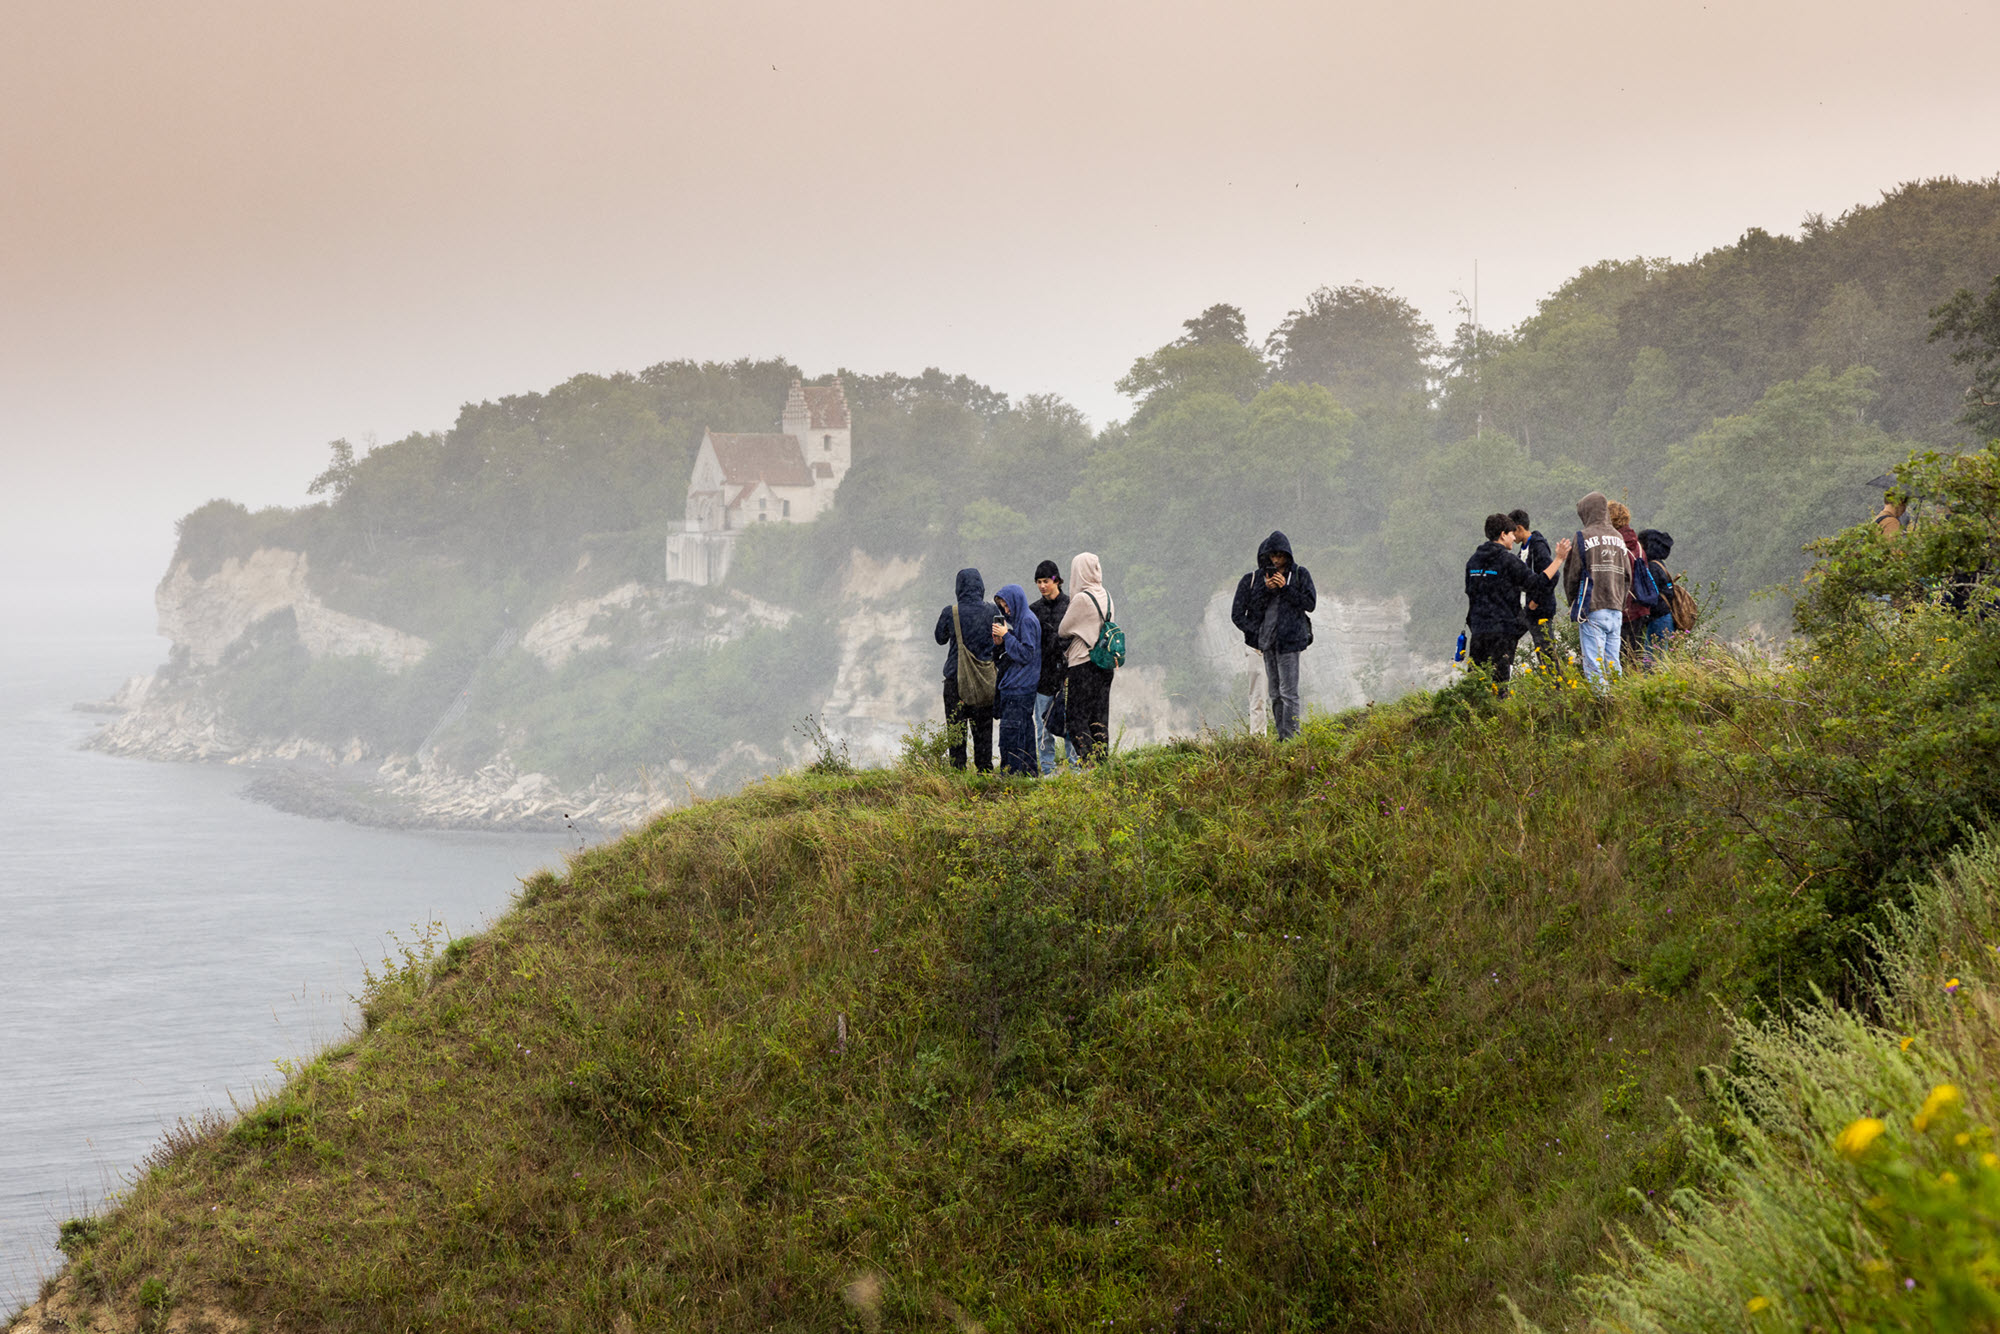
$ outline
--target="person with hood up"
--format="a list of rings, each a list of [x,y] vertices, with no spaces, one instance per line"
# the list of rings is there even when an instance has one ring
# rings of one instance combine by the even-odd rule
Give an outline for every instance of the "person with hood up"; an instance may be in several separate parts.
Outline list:
[[[1116,620],[1115,604],[1104,586],[1099,556],[1086,552],[1073,557],[1071,568],[1071,602],[1057,629],[1063,639],[1067,674],[1067,737],[1072,756],[1079,762],[1094,761],[1109,745],[1109,701],[1114,669],[1100,667],[1090,661],[1090,654],[1105,620]]]
[[[1070,604],[1069,595],[1064,592],[1058,566],[1053,560],[1044,559],[1039,563],[1035,572],[1035,582],[1042,595],[1031,607],[1039,624],[1041,651],[1041,670],[1036,690],[1035,719],[1039,742],[1038,759],[1040,773],[1044,776],[1055,774],[1058,764],[1057,749],[1060,729],[1048,726],[1050,709],[1062,684],[1066,670],[1059,626]],[[1067,754],[1067,744],[1064,740],[1063,749]]]
[[[1295,563],[1289,540],[1282,531],[1273,531],[1258,547],[1256,569],[1242,577],[1234,594],[1231,621],[1244,634],[1246,645],[1262,654],[1269,700],[1280,742],[1297,735],[1301,718],[1300,653],[1314,641],[1310,615],[1316,606],[1316,590],[1309,570]]]
[[[951,740],[949,758],[954,769],[966,768],[966,730],[971,728],[974,764],[979,773],[992,771],[994,703],[972,705],[961,702],[958,675],[960,649],[982,662],[993,663],[993,605],[985,600],[983,579],[976,567],[959,570],[955,582],[955,603],[942,610],[935,629],[936,643],[947,646],[942,685],[946,728]]]
[[[1515,554],[1520,528],[1512,515],[1495,513],[1484,520],[1485,539],[1465,565],[1465,588],[1468,600],[1469,653],[1473,664],[1488,669],[1499,695],[1506,696],[1517,642],[1530,627],[1523,610],[1523,594],[1547,588],[1568,554],[1570,539],[1563,539],[1541,568],[1530,570]]]
[[[1041,669],[1040,623],[1030,609],[1024,588],[1016,583],[1002,586],[995,598],[998,609],[991,630],[995,660],[999,669],[995,707],[999,723],[1000,768],[1005,772],[1030,777],[1039,773],[1034,712]]]
[[[1600,492],[1592,491],[1576,503],[1581,528],[1563,566],[1564,593],[1571,605],[1571,618],[1578,621],[1583,673],[1592,684],[1599,687],[1606,685],[1606,672],[1620,673],[1618,656],[1624,604],[1630,590],[1631,561],[1622,535],[1609,522],[1609,500]]]

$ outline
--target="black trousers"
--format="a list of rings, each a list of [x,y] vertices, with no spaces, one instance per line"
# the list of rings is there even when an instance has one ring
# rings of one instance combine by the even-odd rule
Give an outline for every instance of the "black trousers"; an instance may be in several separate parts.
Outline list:
[[[1067,670],[1067,738],[1072,754],[1081,762],[1090,762],[1100,758],[1108,750],[1109,740],[1108,724],[1110,694],[1114,670],[1101,668],[1087,660]]]
[[[1519,635],[1518,631],[1508,632],[1472,634],[1469,641],[1469,654],[1473,664],[1486,667],[1502,696],[1506,695]]]
[[[964,770],[967,757],[966,734],[968,727],[971,731],[974,764],[978,772],[991,772],[993,765],[993,748],[995,713],[994,704],[964,705],[960,700],[956,675],[943,678],[943,702],[946,727],[952,739],[949,754],[952,767]]]

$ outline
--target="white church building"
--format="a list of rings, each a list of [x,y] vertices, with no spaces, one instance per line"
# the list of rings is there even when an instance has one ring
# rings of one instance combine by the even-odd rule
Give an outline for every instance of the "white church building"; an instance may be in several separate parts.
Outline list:
[[[669,581],[705,585],[719,582],[727,573],[737,536],[756,523],[805,523],[827,510],[851,463],[851,420],[842,385],[806,386],[794,379],[776,433],[730,433],[705,430],[689,483],[684,520],[674,526],[666,542],[666,576]]]

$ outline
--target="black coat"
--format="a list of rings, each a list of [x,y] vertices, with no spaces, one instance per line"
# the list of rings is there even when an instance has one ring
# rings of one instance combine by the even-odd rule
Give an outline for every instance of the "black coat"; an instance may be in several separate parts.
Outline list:
[[[1059,592],[1055,599],[1040,598],[1030,606],[1040,625],[1041,633],[1040,648],[1041,664],[1037,693],[1045,695],[1053,695],[1063,679],[1065,671],[1065,653],[1059,642],[1058,627],[1070,604],[1068,593]]]
[[[1547,583],[1535,579],[1518,557],[1496,541],[1485,541],[1478,547],[1466,565],[1465,589],[1470,603],[1466,623],[1472,634],[1521,634],[1527,627],[1522,610],[1522,596],[1534,582]]]
[[[1247,646],[1260,649],[1259,639],[1268,608],[1275,599],[1278,605],[1273,653],[1301,652],[1313,642],[1313,632],[1309,613],[1316,608],[1316,590],[1309,570],[1289,560],[1293,553],[1287,537],[1280,531],[1273,531],[1258,548],[1258,568],[1242,577],[1232,600],[1231,621],[1244,635]],[[1271,556],[1281,550],[1288,559],[1286,584],[1274,593],[1266,588],[1263,580],[1276,568]]]
[[[955,583],[956,608],[965,641],[976,659],[990,661],[994,657],[991,630],[995,607],[984,598],[983,580],[977,568],[966,568],[958,572]],[[935,630],[936,643],[948,646],[942,673],[944,679],[956,678],[958,661],[953,616],[954,606],[948,606],[941,611]]]
[[[1545,537],[1538,531],[1532,531],[1526,543],[1526,567],[1529,578],[1526,595],[1527,601],[1527,616],[1530,621],[1554,620],[1558,609],[1554,579],[1544,576],[1543,572],[1553,563],[1553,552]]]

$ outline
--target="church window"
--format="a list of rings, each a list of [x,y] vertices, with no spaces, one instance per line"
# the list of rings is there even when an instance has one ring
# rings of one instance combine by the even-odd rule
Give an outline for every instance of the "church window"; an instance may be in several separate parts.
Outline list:
[[[782,513],[783,517],[790,518],[791,508],[791,503],[788,499],[782,502]]]
[[[830,452],[832,445],[832,438],[830,434],[823,437],[823,452]]]

